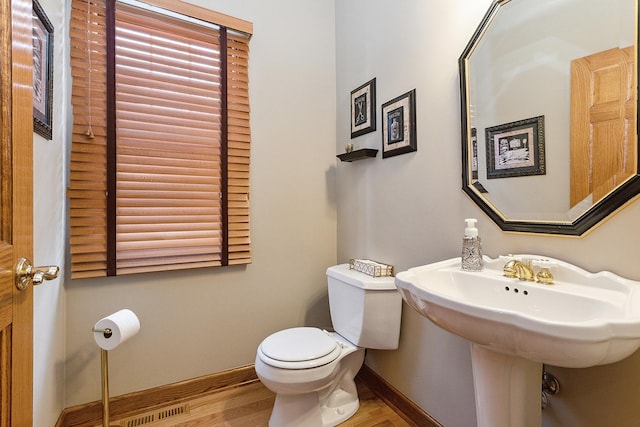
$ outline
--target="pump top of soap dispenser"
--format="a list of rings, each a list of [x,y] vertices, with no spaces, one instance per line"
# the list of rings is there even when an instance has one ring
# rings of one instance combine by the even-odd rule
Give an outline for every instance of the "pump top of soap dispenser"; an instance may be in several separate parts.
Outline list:
[[[473,238],[478,236],[478,230],[476,226],[477,219],[473,218],[467,218],[469,219],[465,219],[466,225],[464,236]]]

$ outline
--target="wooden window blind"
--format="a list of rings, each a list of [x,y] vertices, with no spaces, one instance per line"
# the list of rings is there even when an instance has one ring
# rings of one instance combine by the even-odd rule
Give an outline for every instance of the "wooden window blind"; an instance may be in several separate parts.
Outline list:
[[[106,94],[106,6],[104,1],[83,1],[73,0],[70,20],[70,54],[71,58],[73,119],[68,196],[69,203],[70,245],[72,278],[106,276],[107,256],[107,205],[106,201],[107,187],[107,157],[106,120],[107,111]]]
[[[73,278],[93,277],[244,263],[251,262],[249,202],[250,132],[248,90],[248,35],[217,25],[207,25],[124,3],[99,0],[72,0],[71,39],[74,119],[69,186],[71,264]],[[173,1],[172,8],[179,13],[182,3]],[[196,10],[210,17],[212,11]],[[193,6],[188,6],[190,16],[194,15]]]
[[[227,133],[227,170],[228,181],[227,185],[228,203],[228,261],[230,265],[251,263],[251,258],[249,203],[249,182],[250,148],[251,137],[250,132],[250,113],[248,91],[248,63],[249,57],[248,40],[239,34],[229,33],[227,39],[227,110],[228,114]]]

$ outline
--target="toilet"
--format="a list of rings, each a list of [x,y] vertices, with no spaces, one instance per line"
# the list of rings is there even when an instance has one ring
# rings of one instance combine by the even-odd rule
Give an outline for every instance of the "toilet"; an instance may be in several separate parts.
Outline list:
[[[390,350],[398,348],[401,317],[402,299],[395,286],[393,277],[372,277],[350,268],[348,263],[327,268],[328,290],[331,317],[335,333],[312,327],[296,327],[277,332],[264,339],[258,348],[255,363],[255,369],[258,377],[265,386],[277,395],[269,422],[269,427],[325,427],[334,426],[348,419],[358,410],[359,402],[354,378],[364,362],[365,348]]]

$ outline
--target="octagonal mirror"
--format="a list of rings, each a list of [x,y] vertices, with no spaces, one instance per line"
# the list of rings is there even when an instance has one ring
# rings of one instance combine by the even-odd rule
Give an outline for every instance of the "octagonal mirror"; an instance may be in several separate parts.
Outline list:
[[[503,230],[577,236],[582,235],[639,194],[637,119],[637,0],[494,0],[459,60],[460,72],[462,119],[462,188]]]

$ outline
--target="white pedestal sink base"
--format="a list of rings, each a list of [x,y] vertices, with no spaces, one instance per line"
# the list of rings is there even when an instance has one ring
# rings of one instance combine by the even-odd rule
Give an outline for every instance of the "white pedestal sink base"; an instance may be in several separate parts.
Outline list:
[[[477,427],[541,427],[541,386],[542,364],[519,357],[496,352],[471,342],[472,365],[474,381],[477,421]]]

